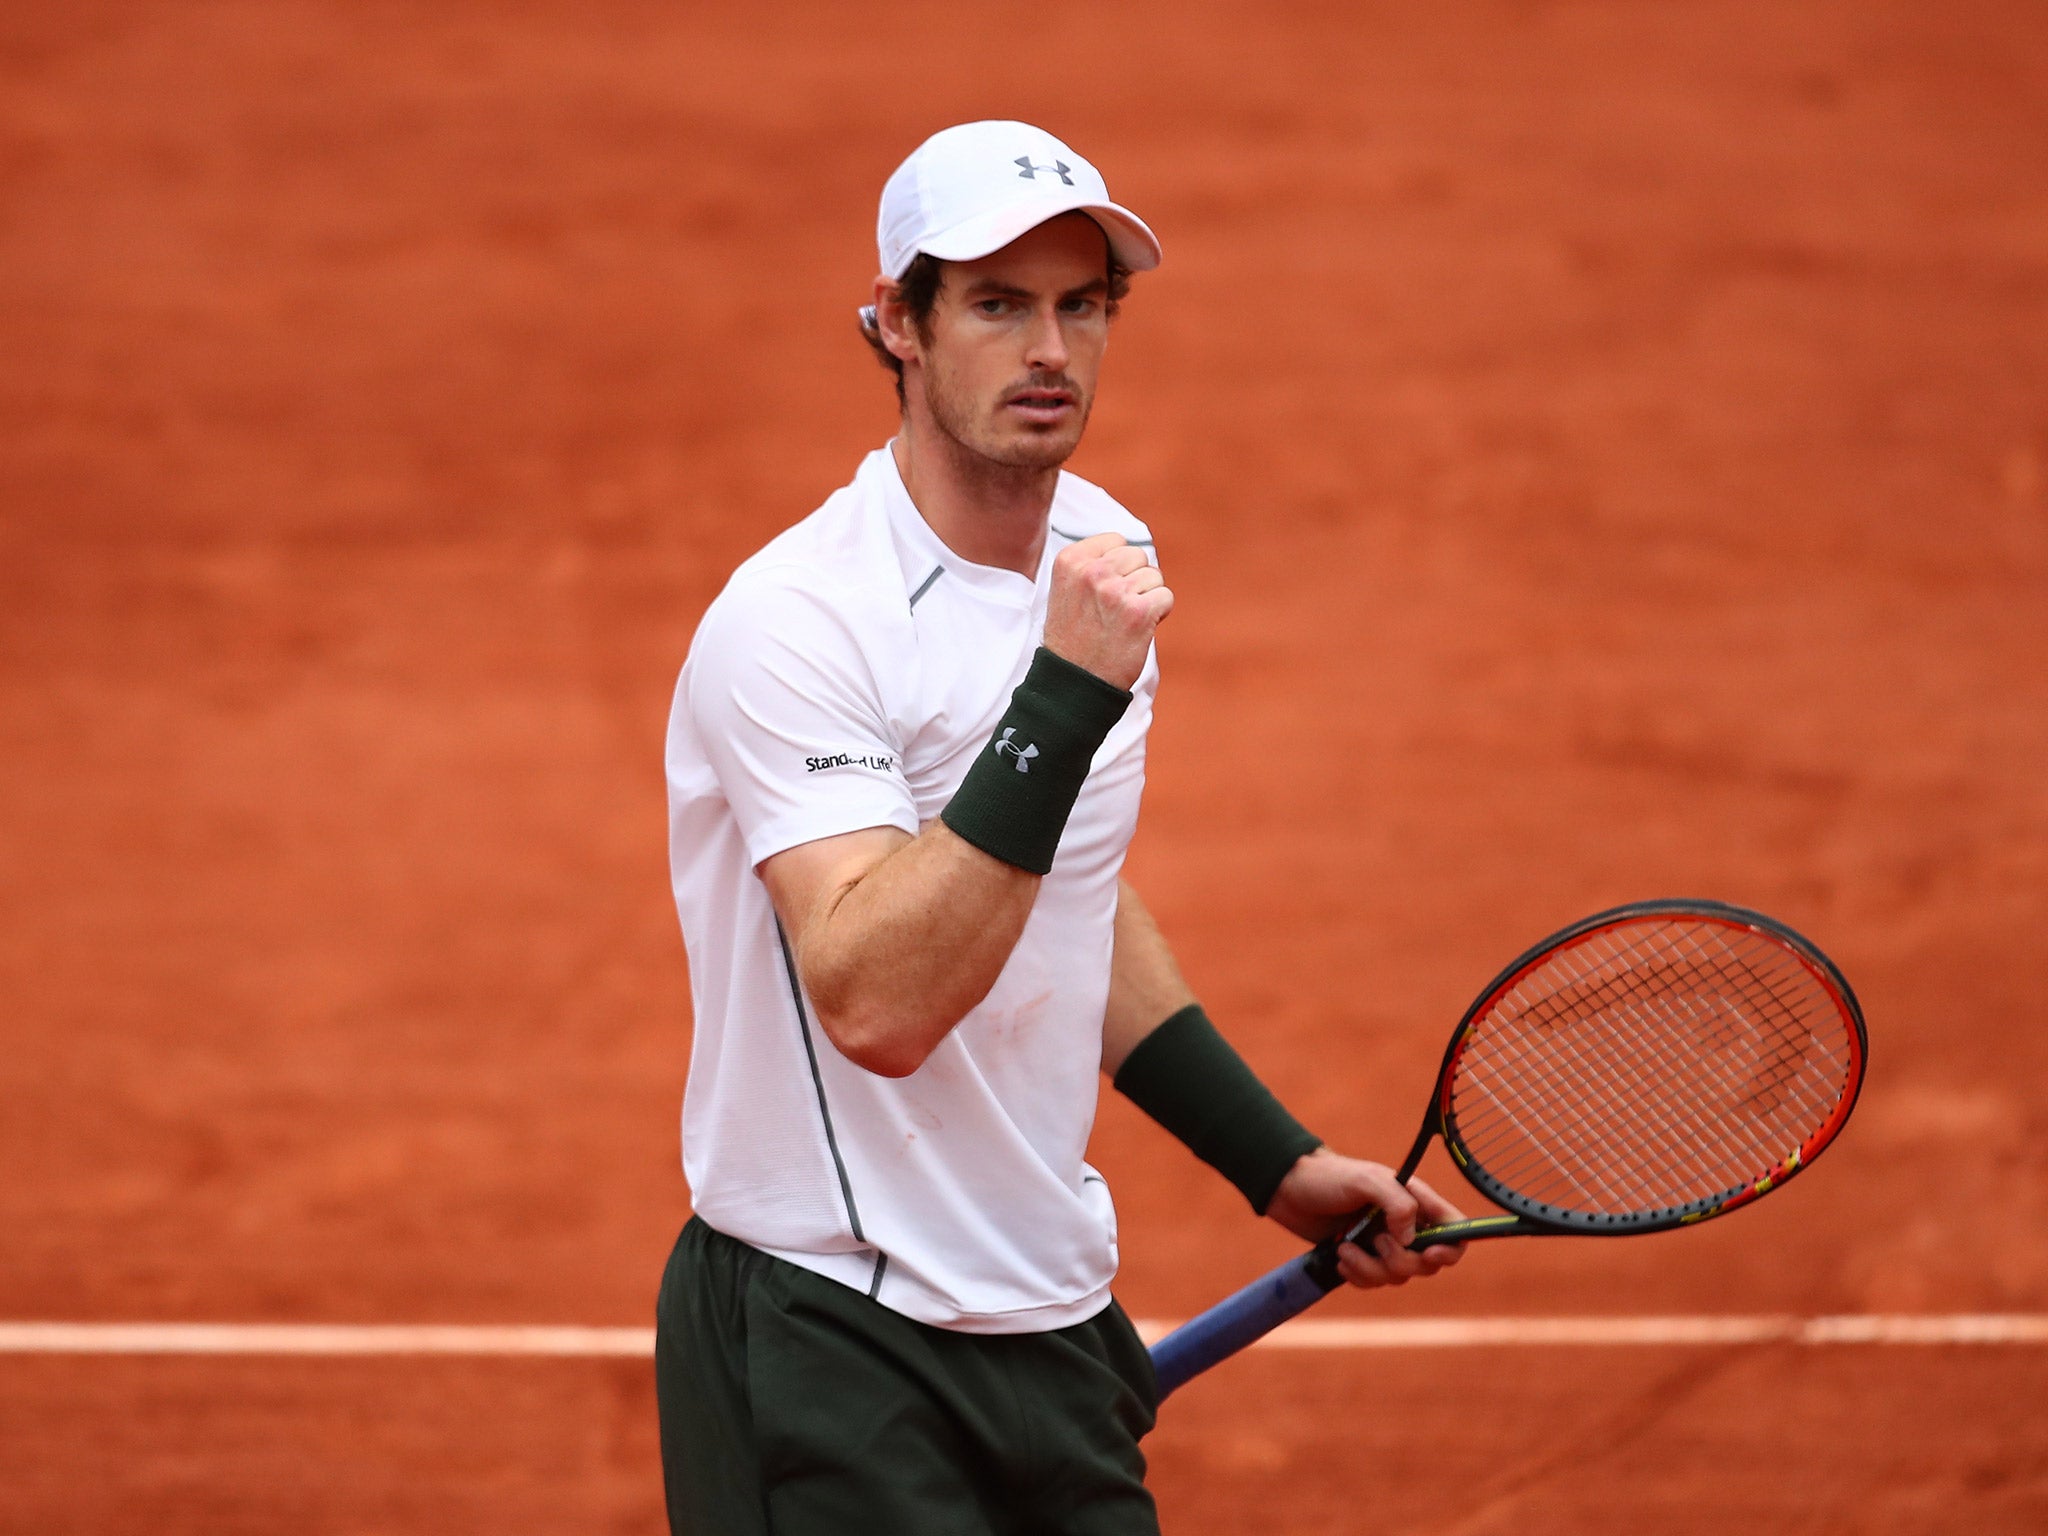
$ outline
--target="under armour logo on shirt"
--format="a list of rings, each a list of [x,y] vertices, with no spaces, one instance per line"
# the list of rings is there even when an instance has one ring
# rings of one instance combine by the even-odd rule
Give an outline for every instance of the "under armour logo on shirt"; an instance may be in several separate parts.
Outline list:
[[[1069,174],[1071,167],[1065,163],[1057,160],[1051,165],[1037,165],[1032,162],[1029,155],[1017,157],[1014,162],[1022,168],[1019,174],[1020,179],[1036,179],[1036,174],[1040,172],[1058,176],[1063,184],[1070,187],[1074,185]]]
[[[1039,755],[1039,749],[1035,744],[1025,743],[1020,746],[1012,740],[1016,727],[1004,727],[999,740],[993,743],[993,749],[999,755],[1008,752],[1016,757],[1015,767],[1019,773],[1029,772],[1029,760]]]

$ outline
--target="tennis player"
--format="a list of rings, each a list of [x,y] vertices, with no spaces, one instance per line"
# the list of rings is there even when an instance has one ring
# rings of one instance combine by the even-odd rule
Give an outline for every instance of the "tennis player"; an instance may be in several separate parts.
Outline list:
[[[1118,1256],[1111,1193],[1084,1160],[1101,1073],[1243,1192],[1252,1209],[1313,1240],[1368,1205],[1389,1218],[1376,1251],[1343,1250],[1343,1274],[1357,1286],[1397,1285],[1452,1263],[1456,1250],[1405,1251],[1417,1223],[1459,1216],[1427,1186],[1325,1148],[1278,1103],[1204,1015],[1121,867],[1137,822],[1157,675],[1153,631],[1173,606],[1146,527],[1097,487],[1061,470],[1083,437],[1113,319],[1132,275],[1159,264],[1159,242],[1080,155],[1039,128],[980,121],[935,134],[887,180],[879,211],[880,270],[861,327],[898,384],[901,430],[816,510],[744,563],[706,612],[678,683],[667,750],[674,888],[690,959],[695,1025],[682,1140],[695,1211],[670,1259],[658,1301],[657,1376],[670,1525],[689,1536],[1156,1532],[1139,1444],[1156,1406],[1148,1355],[1110,1291]]]

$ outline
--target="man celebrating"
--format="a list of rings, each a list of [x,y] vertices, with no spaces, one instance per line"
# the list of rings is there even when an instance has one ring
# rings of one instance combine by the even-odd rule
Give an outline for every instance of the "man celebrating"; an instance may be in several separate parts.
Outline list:
[[[1083,1159],[1101,1072],[1290,1232],[1317,1240],[1365,1206],[1388,1215],[1376,1253],[1345,1247],[1342,1272],[1356,1285],[1400,1284],[1455,1260],[1455,1249],[1405,1250],[1417,1222],[1458,1216],[1425,1185],[1326,1150],[1273,1099],[1196,1006],[1159,931],[1119,872],[1136,825],[1157,672],[1152,633],[1173,607],[1146,528],[1100,489],[1060,470],[1083,436],[1111,326],[1131,274],[1158,265],[1159,243],[1073,149],[1021,122],[975,122],[935,134],[892,175],[880,199],[880,276],[862,330],[898,380],[902,430],[821,507],[742,565],[702,619],[677,691],[668,746],[673,881],[691,965],[696,1024],[682,1135],[694,1210],[666,1270],[658,1306],[657,1376],[671,1527],[694,1536],[1156,1532],[1139,1444],[1156,1406],[1147,1354],[1109,1291],[1118,1258],[1107,1186]]]

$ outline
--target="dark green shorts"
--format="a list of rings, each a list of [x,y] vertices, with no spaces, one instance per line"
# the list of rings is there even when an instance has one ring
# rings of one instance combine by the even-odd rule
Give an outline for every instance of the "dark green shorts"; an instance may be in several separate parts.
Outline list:
[[[975,1336],[916,1323],[838,1283],[739,1243],[693,1218],[683,1230],[666,1269],[657,1306],[656,1375],[670,1525],[676,1536],[1154,1536],[1158,1528],[1138,1441],[1154,1424],[1155,1384],[1148,1356],[1126,1316],[1114,1303],[1087,1322],[1047,1333]]]

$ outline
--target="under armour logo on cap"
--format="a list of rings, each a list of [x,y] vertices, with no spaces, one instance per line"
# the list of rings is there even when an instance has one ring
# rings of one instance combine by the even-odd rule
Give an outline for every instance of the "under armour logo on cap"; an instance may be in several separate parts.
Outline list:
[[[973,261],[992,254],[1039,225],[1070,211],[1086,213],[1103,229],[1115,264],[1133,272],[1150,270],[1160,262],[1158,241],[1139,218],[1111,200],[1100,172],[1076,150],[1041,129],[1017,121],[993,120],[954,125],[931,136],[898,167],[884,186],[877,217],[877,246],[882,276],[898,282],[920,252],[941,261]]]
[[[993,749],[999,756],[1007,751],[1016,757],[1015,767],[1019,773],[1029,772],[1029,760],[1039,755],[1039,748],[1034,744],[1024,743],[1021,747],[1012,740],[1016,727],[1004,727],[999,740],[993,743]]]
[[[1074,183],[1070,175],[1071,167],[1063,161],[1055,160],[1052,165],[1035,165],[1028,155],[1016,157],[1013,163],[1022,167],[1019,173],[1020,179],[1035,179],[1038,172],[1056,175],[1063,184],[1072,187]]]

